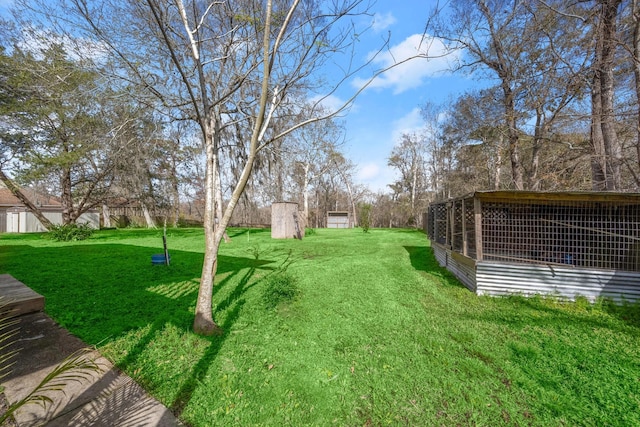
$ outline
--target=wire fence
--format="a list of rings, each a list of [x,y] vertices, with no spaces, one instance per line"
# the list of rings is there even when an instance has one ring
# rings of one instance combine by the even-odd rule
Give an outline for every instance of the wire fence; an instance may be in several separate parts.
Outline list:
[[[474,196],[433,204],[429,207],[427,233],[432,241],[474,259],[520,263],[571,265],[585,268],[640,271],[640,197],[623,198],[619,197],[612,201],[606,201],[606,197],[596,200],[555,197],[550,200],[519,200],[515,197],[493,199],[485,193],[480,202]],[[475,232],[479,224],[481,229],[479,233]]]

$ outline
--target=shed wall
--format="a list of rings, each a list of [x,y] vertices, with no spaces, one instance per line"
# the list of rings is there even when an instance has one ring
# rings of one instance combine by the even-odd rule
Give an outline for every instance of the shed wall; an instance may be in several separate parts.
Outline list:
[[[46,230],[39,220],[31,212],[22,210],[20,211],[7,211],[5,221],[5,231],[9,232],[20,233],[45,232]],[[88,223],[92,228],[98,229],[100,226],[100,214],[97,212],[86,212],[80,216],[76,222],[80,224]],[[62,212],[43,212],[44,216],[56,225],[62,224]]]
[[[327,214],[326,224],[327,228],[351,228],[353,226],[350,213],[346,211],[328,211]]]
[[[275,239],[301,238],[304,237],[305,225],[302,220],[302,217],[298,211],[298,204],[289,202],[273,203],[272,205],[271,226],[271,237]]]

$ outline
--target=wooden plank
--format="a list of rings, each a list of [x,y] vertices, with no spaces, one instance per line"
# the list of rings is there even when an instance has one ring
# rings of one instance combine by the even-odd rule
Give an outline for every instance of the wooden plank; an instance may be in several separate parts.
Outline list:
[[[459,253],[452,251],[451,254],[452,259],[453,259],[460,264],[469,267],[473,269],[475,269],[476,265],[476,260],[467,256],[465,256]]]
[[[541,202],[545,201],[570,202],[582,202],[586,201],[597,202],[613,202],[625,204],[640,204],[640,193],[620,193],[598,192],[547,192],[525,191],[511,191],[500,190],[496,191],[478,191],[473,195],[483,201],[500,201],[504,200],[521,202],[526,201],[536,201]]]
[[[481,202],[479,198],[474,198],[474,209],[475,231],[476,253],[476,258],[479,262],[483,260],[483,253],[482,230],[482,207]]]
[[[16,316],[41,311],[44,309],[45,301],[44,297],[31,289],[24,284],[8,274],[2,274],[0,277],[0,295],[3,307],[3,310],[7,311]]]
[[[461,226],[462,230],[462,254],[467,257],[468,251],[467,237],[466,220],[466,200],[468,199],[462,199],[461,206],[461,222],[462,222]]]

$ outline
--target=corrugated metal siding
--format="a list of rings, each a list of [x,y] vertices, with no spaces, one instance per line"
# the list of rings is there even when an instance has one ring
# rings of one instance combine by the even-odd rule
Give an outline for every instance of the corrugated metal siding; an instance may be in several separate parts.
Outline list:
[[[446,249],[438,245],[436,245],[432,243],[432,247],[434,252],[434,255],[440,266],[446,267],[447,265],[447,253]]]
[[[459,262],[454,257],[453,259],[451,250],[445,248],[438,245],[432,245],[434,252],[434,254],[440,265],[447,268],[452,273],[472,292],[476,292],[476,274],[474,268],[469,265]]]
[[[634,272],[598,270],[590,270],[560,266],[524,265],[497,263],[479,262],[476,267],[477,294],[497,295],[520,294],[526,295],[543,294],[561,296],[572,300],[579,296],[583,296],[592,301],[599,297],[607,297],[619,302],[624,300],[631,302],[640,301],[640,273]]]

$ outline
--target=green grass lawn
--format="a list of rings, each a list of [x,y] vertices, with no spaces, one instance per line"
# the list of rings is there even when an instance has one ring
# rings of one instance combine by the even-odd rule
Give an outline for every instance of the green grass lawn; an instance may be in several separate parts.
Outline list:
[[[640,311],[637,306],[620,308],[603,302],[591,305],[583,301],[567,304],[541,299],[479,297],[469,292],[436,263],[424,233],[407,230],[320,230],[302,240],[271,240],[269,231],[231,229],[232,243],[222,246],[214,298],[216,320],[226,333],[221,337],[203,338],[190,332],[204,250],[202,230],[169,230],[168,235],[171,266],[151,266],[151,255],[162,252],[162,231],[132,230],[105,230],[82,242],[56,243],[36,235],[1,235],[0,240],[0,273],[9,273],[46,297],[46,313],[88,343],[93,345],[192,426],[233,425],[299,425],[522,426],[623,426],[640,425]],[[266,286],[285,271],[297,281],[300,292],[295,299],[272,308],[265,302]]]

